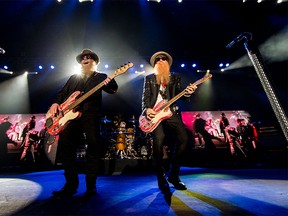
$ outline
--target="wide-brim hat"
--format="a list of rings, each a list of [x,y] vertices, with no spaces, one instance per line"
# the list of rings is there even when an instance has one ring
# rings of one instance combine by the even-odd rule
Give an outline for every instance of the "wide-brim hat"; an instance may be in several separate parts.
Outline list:
[[[80,65],[83,56],[86,55],[90,55],[92,58],[96,63],[97,64],[99,63],[99,59],[98,55],[89,49],[83,49],[82,53],[79,54],[76,58],[77,61]]]
[[[171,67],[173,60],[171,56],[171,55],[164,51],[159,51],[155,53],[151,56],[150,60],[150,64],[151,64],[153,68],[155,64],[155,59],[160,56],[166,56],[168,58],[168,62]]]

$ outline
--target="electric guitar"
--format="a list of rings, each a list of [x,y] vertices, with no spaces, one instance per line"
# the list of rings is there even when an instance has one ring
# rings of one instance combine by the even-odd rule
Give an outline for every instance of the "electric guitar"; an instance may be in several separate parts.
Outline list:
[[[139,126],[142,131],[146,133],[151,133],[160,123],[162,121],[171,117],[173,114],[170,108],[170,105],[180,98],[185,95],[186,92],[184,88],[184,90],[168,101],[164,100],[161,101],[154,106],[153,109],[156,112],[155,117],[150,120],[146,117],[145,113],[142,113],[139,118]],[[193,83],[194,85],[198,85],[206,81],[212,77],[212,75],[207,73],[204,77],[200,79]]]
[[[86,93],[82,95],[82,91],[76,91],[71,94],[67,100],[60,105],[60,112],[58,115],[54,116],[51,115],[50,110],[46,113],[46,125],[48,133],[52,135],[57,135],[62,132],[67,125],[70,121],[80,117],[82,113],[78,111],[77,112],[75,108],[86,99],[89,97],[105,85],[104,80]],[[124,74],[129,68],[133,67],[133,63],[128,63],[115,71],[109,78],[112,79],[119,75]]]

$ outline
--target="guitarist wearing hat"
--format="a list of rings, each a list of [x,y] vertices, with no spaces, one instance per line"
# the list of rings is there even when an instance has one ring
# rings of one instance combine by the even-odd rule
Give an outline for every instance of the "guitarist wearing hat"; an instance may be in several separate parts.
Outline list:
[[[147,121],[149,126],[152,124],[150,132],[152,133],[153,141],[153,157],[157,167],[157,173],[158,187],[162,192],[166,192],[170,191],[169,182],[174,185],[175,189],[180,190],[187,190],[186,186],[179,178],[180,167],[185,151],[188,140],[188,136],[184,127],[181,117],[177,112],[178,108],[174,102],[171,106],[165,109],[161,113],[157,113],[157,105],[164,101],[170,100],[182,91],[183,93],[180,99],[188,99],[195,90],[196,90],[197,86],[193,84],[190,84],[183,90],[181,86],[181,78],[178,74],[169,72],[172,64],[172,57],[167,52],[159,51],[152,55],[150,59],[150,63],[154,69],[154,74],[147,75],[145,78],[142,97],[142,120]],[[177,143],[174,144],[174,149],[171,160],[171,165],[167,180],[165,175],[165,171],[163,163],[163,148],[165,133],[163,127],[164,125],[169,127],[177,137]],[[158,118],[158,115],[162,115],[157,124],[153,124],[153,119]],[[140,117],[139,124],[143,122]],[[144,127],[139,126],[143,131]]]
[[[85,171],[86,189],[84,196],[86,198],[96,195],[96,179],[99,172],[101,156],[100,129],[100,122],[102,98],[102,91],[112,94],[116,92],[118,88],[116,81],[105,74],[97,71],[97,66],[99,63],[99,57],[92,51],[88,49],[84,49],[76,58],[77,62],[81,65],[81,74],[73,75],[70,77],[64,86],[58,93],[46,116],[46,123],[48,131],[56,125],[59,125],[53,129],[62,127],[62,122],[65,116],[71,115],[71,121],[63,127],[59,136],[59,148],[64,169],[64,174],[66,182],[64,186],[61,190],[53,192],[53,195],[60,198],[72,196],[76,193],[79,185],[78,173],[75,167],[76,159],[76,150],[78,143],[83,143],[85,138],[85,145],[87,145],[86,154],[86,167]],[[88,98],[75,107],[75,112],[72,111],[66,112],[68,106],[81,95],[88,92],[100,83],[103,83],[102,87]],[[53,133],[52,129],[49,133]],[[59,116],[59,118],[53,118]]]

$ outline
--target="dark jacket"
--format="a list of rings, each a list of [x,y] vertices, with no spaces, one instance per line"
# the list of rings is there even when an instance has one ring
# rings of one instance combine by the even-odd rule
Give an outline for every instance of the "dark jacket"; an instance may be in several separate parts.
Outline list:
[[[64,86],[58,93],[55,98],[54,103],[62,104],[62,103],[66,101],[73,92],[78,91],[83,92],[83,94],[82,95],[86,93],[90,90],[95,87],[107,78],[107,75],[102,73],[94,72],[94,74],[85,81],[81,76],[77,75],[72,75],[68,80]],[[102,98],[102,90],[108,93],[112,94],[116,92],[118,88],[116,81],[113,78],[110,83],[107,85],[105,85],[81,103],[78,110],[85,113],[94,113],[98,115],[101,115]]]
[[[160,85],[157,84],[155,73],[150,75],[146,76],[144,82],[142,98],[142,112],[145,113],[147,108],[153,108],[155,105],[158,96]],[[181,86],[181,79],[180,75],[175,73],[171,73],[171,77],[169,85],[167,87],[166,92],[167,100],[169,100],[176,96],[178,94],[183,90]],[[172,111],[175,111],[174,107],[175,109],[176,104],[175,103],[170,106]],[[187,99],[187,97],[183,97],[180,99]]]

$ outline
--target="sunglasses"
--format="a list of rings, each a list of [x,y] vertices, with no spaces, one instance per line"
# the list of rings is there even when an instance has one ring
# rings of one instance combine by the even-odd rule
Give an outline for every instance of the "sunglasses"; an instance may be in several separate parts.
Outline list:
[[[168,61],[168,58],[165,56],[161,56],[163,57],[156,57],[155,59],[155,63],[161,60],[164,61]]]
[[[87,59],[92,59],[92,56],[90,55],[83,55],[81,59],[82,60],[86,58]]]

